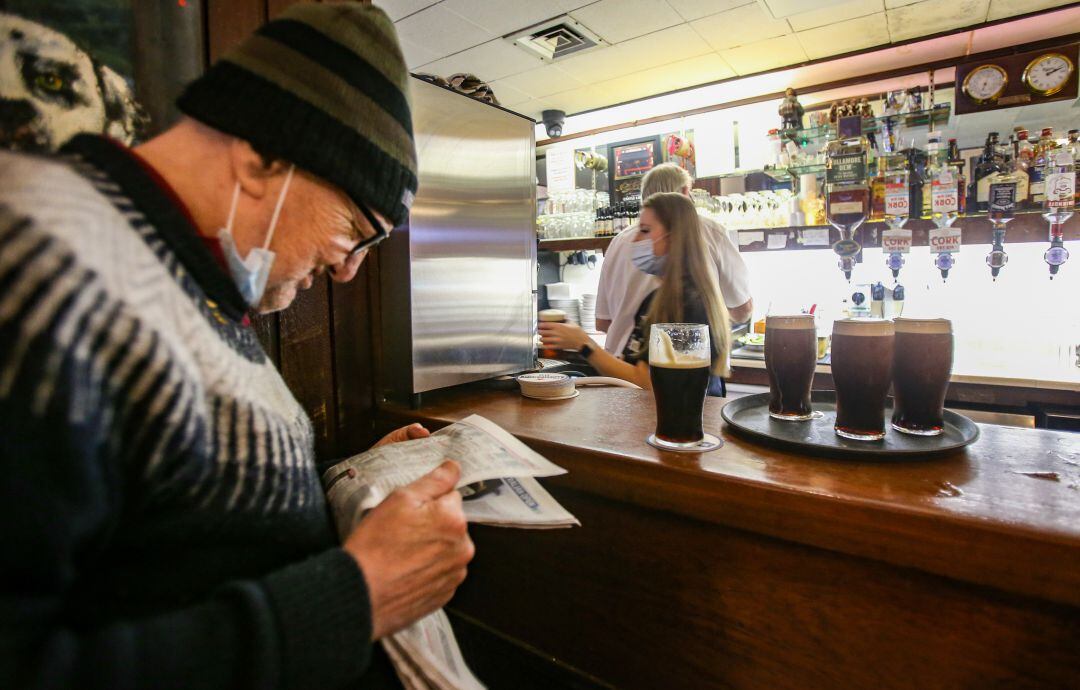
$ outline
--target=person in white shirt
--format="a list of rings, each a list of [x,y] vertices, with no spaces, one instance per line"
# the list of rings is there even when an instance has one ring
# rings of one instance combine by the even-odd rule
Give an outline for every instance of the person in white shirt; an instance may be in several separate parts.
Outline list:
[[[635,223],[614,238],[605,253],[596,299],[596,319],[598,329],[606,332],[605,350],[617,356],[623,352],[635,325],[635,317],[643,300],[659,286],[660,280],[637,269],[631,261],[631,246],[638,234],[639,224]],[[733,323],[743,323],[751,318],[753,311],[748,270],[740,254],[722,226],[708,218],[702,217],[701,222],[708,250],[714,260],[722,297]],[[642,184],[642,202],[652,195],[661,192],[679,192],[689,197],[692,181],[690,173],[674,164],[666,163],[654,167],[644,178]]]

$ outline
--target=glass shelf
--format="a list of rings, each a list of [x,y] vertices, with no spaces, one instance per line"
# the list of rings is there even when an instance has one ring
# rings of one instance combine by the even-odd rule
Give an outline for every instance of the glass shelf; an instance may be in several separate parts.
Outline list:
[[[946,124],[951,117],[951,104],[946,103],[937,105],[933,110],[923,110],[900,114],[863,119],[863,134],[879,132],[885,120],[892,120],[904,127],[918,127],[930,125]],[[829,124],[815,127],[792,129],[783,129],[778,132],[782,139],[789,139],[807,143],[814,142],[826,138],[835,138],[835,132],[836,128],[834,124]]]

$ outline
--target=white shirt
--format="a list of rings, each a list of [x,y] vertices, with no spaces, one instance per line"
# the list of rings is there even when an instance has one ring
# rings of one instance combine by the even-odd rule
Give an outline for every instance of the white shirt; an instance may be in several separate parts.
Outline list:
[[[621,354],[633,329],[635,315],[645,297],[660,286],[660,280],[637,269],[631,261],[631,245],[639,226],[635,223],[612,239],[604,257],[596,300],[596,318],[612,321],[606,334],[605,349],[616,356]],[[749,272],[738,250],[723,227],[711,219],[700,217],[707,245],[715,260],[721,294],[728,309],[743,305],[751,299]]]

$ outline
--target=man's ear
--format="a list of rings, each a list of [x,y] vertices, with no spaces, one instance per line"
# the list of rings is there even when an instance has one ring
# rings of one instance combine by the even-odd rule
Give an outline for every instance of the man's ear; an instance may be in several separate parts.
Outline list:
[[[94,61],[93,66],[98,79],[98,84],[105,110],[105,120],[103,133],[130,146],[143,138],[149,117],[135,99],[128,84],[121,75],[109,68]]]
[[[247,141],[233,137],[230,143],[229,152],[233,172],[236,180],[240,182],[241,187],[247,195],[256,198],[262,198],[267,192],[268,183],[277,176],[286,174],[289,167],[284,161],[268,159],[253,148]]]

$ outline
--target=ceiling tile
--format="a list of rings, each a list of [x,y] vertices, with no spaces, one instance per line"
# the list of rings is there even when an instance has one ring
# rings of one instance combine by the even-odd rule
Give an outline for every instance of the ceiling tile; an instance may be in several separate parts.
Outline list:
[[[545,99],[535,99],[515,106],[508,109],[526,116],[538,122],[541,120],[542,111],[548,109],[558,109],[558,106],[554,105]]]
[[[533,97],[528,94],[504,84],[491,85],[496,97],[502,106],[510,108],[533,99]]]
[[[497,93],[500,86],[505,85],[525,93],[535,98],[539,98],[582,86],[583,83],[555,65],[545,65],[543,67],[507,77],[503,79],[491,82]]]
[[[884,0],[850,0],[841,4],[819,9],[813,9],[788,17],[788,21],[794,31],[798,32],[837,23],[843,21],[882,12],[884,8]]]
[[[918,3],[924,0],[884,0],[886,9],[891,9]]]
[[[793,34],[769,39],[719,52],[720,56],[740,75],[745,75],[803,62],[809,59]]]
[[[568,57],[558,63],[564,69],[585,83],[600,82],[654,67],[660,64],[674,62],[712,52],[710,47],[689,25],[680,25],[633,39],[612,47],[597,49],[581,55]]]
[[[988,16],[988,20],[994,20],[1065,5],[1070,4],[1070,0],[991,0]],[[1074,31],[1078,29],[1074,26]]]
[[[437,59],[483,43],[492,37],[487,31],[439,5],[435,5],[410,16],[396,23],[396,27],[400,39],[422,47],[428,51],[435,54],[433,59]]]
[[[444,0],[441,5],[495,35],[501,36],[512,33],[565,13],[562,3],[557,0],[501,0],[494,2],[487,0]]]
[[[613,103],[659,94],[737,76],[734,71],[718,54],[711,53],[636,73],[605,82],[600,85],[614,91],[618,97]]]
[[[458,72],[466,72],[474,74],[486,81],[492,81],[543,66],[543,62],[537,57],[532,56],[502,39],[496,39],[423,66],[424,71],[445,77]]]
[[[985,22],[990,0],[925,0],[918,3],[887,11],[890,36],[894,42],[933,34]]]
[[[816,59],[876,46],[889,44],[889,34],[886,16],[884,12],[845,21],[797,33],[796,36],[810,59]]]
[[[1074,8],[1030,18],[983,27],[975,31],[970,52],[975,53],[1024,44],[1080,31],[1080,8]],[[992,0],[991,13],[995,10]]]
[[[755,0],[667,0],[668,4],[672,6],[684,20],[690,21],[748,4],[752,4]]]
[[[570,115],[593,109],[604,107],[627,100],[622,94],[601,84],[591,85],[551,95],[543,99],[553,107],[562,110]]]
[[[574,11],[570,15],[611,43],[619,43],[635,37],[679,24],[683,21],[677,12],[663,0],[603,0]]]
[[[786,21],[773,19],[756,3],[716,14],[690,23],[700,36],[706,40],[717,51],[741,45],[751,44],[762,40],[790,33],[790,27]]]
[[[411,70],[430,62],[440,57],[440,55],[418,44],[399,37],[399,42],[406,60],[407,67]]]
[[[407,16],[438,3],[440,0],[381,0],[376,3],[379,8],[385,11],[391,20],[395,22]]]

